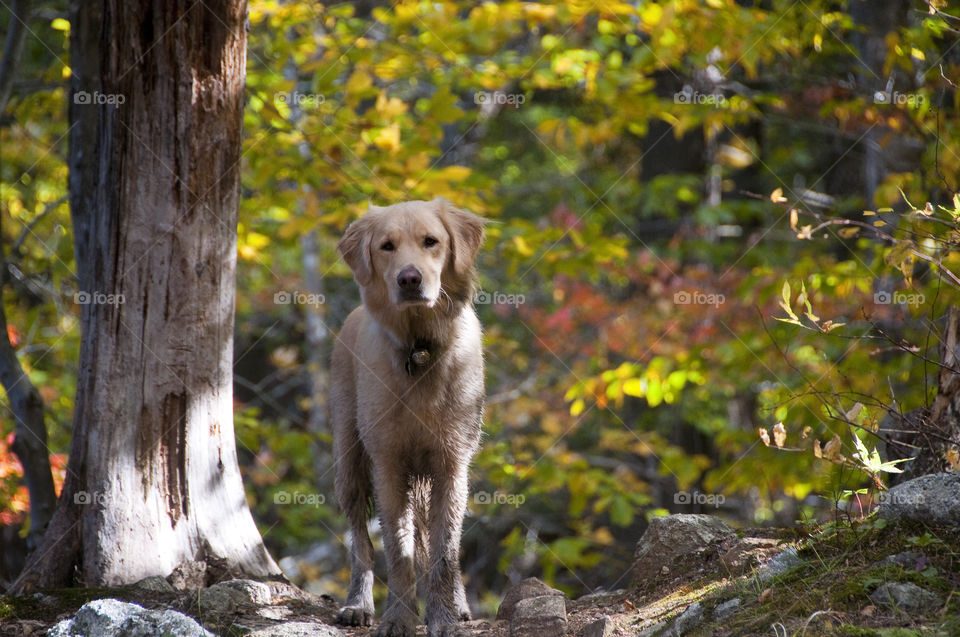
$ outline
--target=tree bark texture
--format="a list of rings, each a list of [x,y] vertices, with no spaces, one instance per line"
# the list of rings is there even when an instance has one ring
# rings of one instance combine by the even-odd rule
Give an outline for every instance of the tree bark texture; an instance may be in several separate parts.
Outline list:
[[[232,371],[237,219],[245,62],[246,0],[162,1],[106,0],[100,4],[99,71],[92,86],[76,89],[71,109],[81,125],[89,115],[82,108],[96,109],[95,148],[72,146],[70,153],[87,152],[87,160],[70,163],[83,169],[75,185],[93,188],[92,197],[73,191],[71,199],[78,240],[78,275],[86,299],[73,439],[66,483],[50,530],[16,586],[19,591],[80,581],[87,585],[120,585],[151,575],[166,575],[183,562],[202,561],[218,567],[210,577],[276,575],[280,571],[266,550],[248,509],[237,462],[232,415]]]

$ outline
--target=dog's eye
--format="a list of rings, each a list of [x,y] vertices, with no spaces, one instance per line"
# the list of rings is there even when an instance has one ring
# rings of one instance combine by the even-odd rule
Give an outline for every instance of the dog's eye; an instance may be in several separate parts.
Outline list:
[[[392,251],[395,249],[394,244],[390,241],[385,241],[381,246],[381,250],[388,251]]]
[[[427,236],[424,240],[424,246],[428,248],[432,247],[435,245],[439,242],[436,238],[429,236]]]

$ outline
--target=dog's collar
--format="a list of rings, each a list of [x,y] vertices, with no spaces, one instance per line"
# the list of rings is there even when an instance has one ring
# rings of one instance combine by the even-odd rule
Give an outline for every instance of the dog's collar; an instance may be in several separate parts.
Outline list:
[[[431,346],[430,342],[425,339],[417,338],[409,351],[405,363],[405,369],[408,375],[412,376],[430,364],[432,357]]]

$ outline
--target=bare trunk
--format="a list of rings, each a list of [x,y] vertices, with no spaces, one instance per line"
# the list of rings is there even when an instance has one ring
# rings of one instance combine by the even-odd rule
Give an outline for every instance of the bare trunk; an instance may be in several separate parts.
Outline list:
[[[30,550],[35,547],[49,522],[56,503],[56,497],[49,458],[43,401],[38,391],[24,372],[8,335],[5,309],[0,304],[0,381],[6,392],[15,421],[15,439],[12,447],[22,466],[30,501],[30,529],[26,544]],[[0,66],[0,116],[4,112],[18,67],[27,31],[30,3],[25,0],[14,0],[10,6],[10,22]],[[0,250],[0,297],[7,278],[7,264]]]
[[[304,305],[308,354],[307,364],[310,378],[311,396],[311,404],[308,422],[308,428],[316,441],[321,437],[326,437],[327,441],[315,450],[321,454],[318,458],[328,454],[330,433],[327,417],[326,397],[328,372],[327,363],[329,356],[328,348],[330,335],[325,322],[322,303],[308,303]],[[314,299],[324,299],[324,291],[320,268],[320,249],[316,229],[303,236],[301,242],[303,275],[308,294]],[[323,462],[316,465],[322,466]]]
[[[951,451],[960,451],[960,307],[953,306],[948,309],[945,326],[940,346],[940,368],[937,394],[930,407],[916,409],[894,420],[889,427],[894,433],[886,435],[888,453],[891,458],[913,458],[905,464],[903,473],[893,475],[889,481],[893,485],[922,475],[952,470],[946,455]]]
[[[109,0],[103,3],[99,92],[82,94],[73,109],[97,109],[96,151],[83,163],[96,169],[92,208],[73,211],[89,242],[78,268],[87,303],[83,307],[83,337],[73,439],[66,484],[48,535],[16,585],[17,590],[68,584],[74,571],[86,585],[118,585],[169,572],[186,561],[205,561],[219,567],[212,577],[276,575],[280,571],[265,549],[248,508],[237,463],[232,416],[232,366],[236,241],[245,58],[245,0],[210,0],[204,3],[170,0],[145,3]]]

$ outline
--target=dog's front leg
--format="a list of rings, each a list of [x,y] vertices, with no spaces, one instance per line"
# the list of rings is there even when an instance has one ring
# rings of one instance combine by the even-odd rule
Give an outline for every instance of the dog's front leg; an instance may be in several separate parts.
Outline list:
[[[382,530],[388,570],[388,603],[382,619],[375,633],[376,637],[414,637],[418,616],[414,564],[414,529],[413,510],[407,477],[399,471],[376,471],[375,489]]]
[[[467,603],[459,563],[462,526],[467,500],[468,489],[467,464],[455,467],[451,474],[434,476],[431,491],[430,514],[430,566],[427,602],[428,637],[450,637],[460,634],[459,621],[471,619]]]

